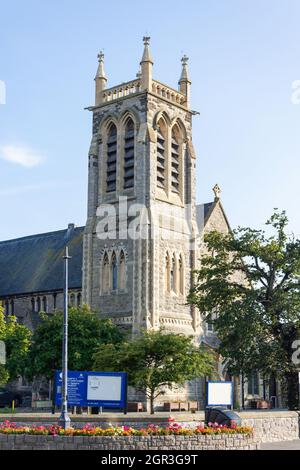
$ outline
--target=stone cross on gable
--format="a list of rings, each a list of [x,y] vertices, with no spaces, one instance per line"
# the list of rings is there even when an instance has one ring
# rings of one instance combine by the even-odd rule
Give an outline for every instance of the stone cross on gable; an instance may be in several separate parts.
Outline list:
[[[216,184],[213,189],[214,194],[215,196],[215,200],[219,200],[220,198],[221,189],[220,188],[218,184]]]

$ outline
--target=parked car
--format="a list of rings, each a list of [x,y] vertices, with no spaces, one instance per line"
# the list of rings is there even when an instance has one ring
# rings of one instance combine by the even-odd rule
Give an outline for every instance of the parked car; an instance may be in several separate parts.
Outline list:
[[[22,401],[22,397],[20,394],[9,391],[3,388],[0,388],[0,407],[11,407],[14,400],[15,405],[13,406],[17,407],[21,405]]]

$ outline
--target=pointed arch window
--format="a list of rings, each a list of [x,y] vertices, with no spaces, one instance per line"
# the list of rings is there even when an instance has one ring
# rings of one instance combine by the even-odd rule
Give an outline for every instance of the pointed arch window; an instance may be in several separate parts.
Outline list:
[[[82,297],[81,293],[78,293],[77,296],[77,306],[80,307],[82,302]]]
[[[45,295],[43,298],[43,311],[47,313],[48,307],[47,297]]]
[[[71,307],[74,307],[75,305],[75,296],[76,295],[72,294],[71,293],[69,302]]]
[[[112,290],[117,290],[118,286],[118,271],[116,254],[114,252],[112,256],[111,267],[112,286]]]
[[[184,295],[184,273],[183,260],[181,254],[179,257],[178,265],[178,269],[179,287],[179,293],[182,295]]]
[[[168,253],[166,254],[165,265],[165,290],[168,292],[170,292],[170,258]]]
[[[163,189],[167,188],[166,187],[166,174],[167,170],[166,165],[167,167],[166,150],[166,142],[167,130],[163,120],[160,120],[158,124],[157,131],[157,186]]]
[[[117,166],[117,129],[115,124],[111,123],[108,130],[107,143],[107,167],[106,184],[106,188],[107,192],[111,192],[116,190]]]
[[[126,272],[125,255],[123,249],[120,254],[119,265],[119,285],[120,289],[124,290],[126,287]]]
[[[56,310],[57,306],[57,295],[55,292],[53,295],[53,309]]]
[[[171,291],[176,292],[176,260],[175,255],[173,255],[170,268],[170,283]]]
[[[102,288],[101,290],[103,294],[109,292],[109,274],[110,276],[109,267],[109,258],[107,253],[105,253],[103,258],[102,269]]]
[[[179,154],[180,150],[179,144],[178,135],[174,128],[172,129],[171,148],[171,191],[178,194],[179,192],[180,178],[179,174],[180,168],[180,158]]]
[[[134,122],[130,117],[127,121],[125,128],[124,156],[124,189],[126,189],[134,187],[134,167],[135,139],[135,135]]]

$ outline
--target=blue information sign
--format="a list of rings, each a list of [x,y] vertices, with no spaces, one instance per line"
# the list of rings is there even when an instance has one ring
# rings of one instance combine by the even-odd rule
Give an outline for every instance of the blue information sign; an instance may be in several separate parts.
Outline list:
[[[126,408],[127,396],[127,374],[122,372],[115,373],[110,372],[68,371],[68,406],[88,406],[101,407]],[[61,406],[62,375],[61,371],[56,371],[55,376],[55,405]]]

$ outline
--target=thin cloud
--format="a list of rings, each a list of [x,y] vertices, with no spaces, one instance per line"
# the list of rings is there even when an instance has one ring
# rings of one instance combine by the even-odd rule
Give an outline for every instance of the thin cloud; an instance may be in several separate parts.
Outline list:
[[[9,162],[20,165],[24,167],[31,168],[41,164],[44,159],[45,158],[31,148],[24,146],[9,145],[5,145],[0,148],[0,158]]]

